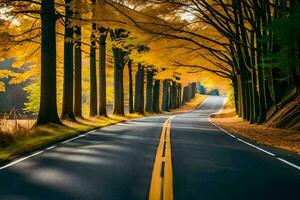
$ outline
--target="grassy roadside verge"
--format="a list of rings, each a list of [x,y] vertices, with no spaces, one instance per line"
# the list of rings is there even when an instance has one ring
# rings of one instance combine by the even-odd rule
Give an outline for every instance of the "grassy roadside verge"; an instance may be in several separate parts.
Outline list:
[[[82,133],[88,132],[95,129],[107,126],[128,120],[143,117],[142,115],[131,114],[124,117],[116,116],[111,116],[108,118],[104,117],[83,119],[78,119],[78,122],[69,122],[65,121],[63,122],[65,126],[53,125],[42,126],[31,130],[27,132],[11,135],[0,134],[0,141],[3,141],[0,147],[0,164],[3,164],[12,160],[20,156],[33,151],[41,149],[54,144],[60,141],[68,139],[78,135]]]
[[[128,120],[137,118],[144,117],[143,115],[131,114],[124,117],[116,116],[109,116],[109,118],[103,117],[99,117],[84,119],[78,119],[78,123],[66,121],[63,122],[65,126],[54,125],[50,125],[39,127],[23,133],[11,134],[0,134],[0,165],[8,162],[22,155],[38,150],[42,149],[46,147],[57,143],[64,140],[74,137],[82,133],[88,132],[95,129],[107,126]],[[166,113],[162,114],[171,114],[182,113],[187,112],[196,108],[208,97],[204,95],[196,95],[196,97],[178,109],[172,110],[172,112]],[[150,113],[145,115],[151,115]]]
[[[300,131],[291,130],[287,129],[271,128],[265,125],[250,124],[250,123],[242,119],[237,117],[230,108],[225,108],[218,113],[211,116],[212,122],[218,126],[235,135],[244,137],[254,141],[260,144],[263,144],[291,151],[300,154]]]

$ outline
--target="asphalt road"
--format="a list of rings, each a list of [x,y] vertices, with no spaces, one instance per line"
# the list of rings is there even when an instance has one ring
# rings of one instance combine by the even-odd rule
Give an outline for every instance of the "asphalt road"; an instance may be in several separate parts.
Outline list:
[[[163,130],[163,124],[171,115],[142,118],[103,128],[73,140],[65,142],[32,155],[0,169],[0,200],[14,199],[21,200],[51,199],[58,200],[70,199],[139,200],[148,199],[154,164],[157,150]],[[186,200],[193,199],[285,199],[299,199],[300,181],[300,157],[289,152],[256,144],[243,138],[234,138],[219,129],[209,122],[208,115],[217,111],[222,107],[224,99],[220,97],[209,97],[197,110],[183,114],[178,114],[172,120],[170,127],[170,140],[173,175],[173,193],[174,199]]]

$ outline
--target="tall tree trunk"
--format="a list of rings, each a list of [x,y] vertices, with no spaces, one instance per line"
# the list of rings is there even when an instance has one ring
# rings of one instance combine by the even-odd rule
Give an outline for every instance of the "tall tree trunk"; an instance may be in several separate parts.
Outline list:
[[[266,42],[262,43],[261,40],[262,40],[262,36],[267,37],[266,27],[267,25],[267,11],[261,11],[266,8],[263,6],[264,2],[261,2],[261,10],[258,3],[257,0],[254,0],[254,4],[256,9],[256,15],[255,22],[256,20],[255,26],[256,24],[256,49],[257,47],[256,54],[256,58],[258,87],[259,93],[258,92],[259,104],[259,110],[257,111],[259,115],[259,116],[256,122],[260,124],[265,121],[267,108],[266,101],[266,97],[265,78],[265,74],[263,69],[265,60],[264,58],[267,53],[268,49],[268,45]]]
[[[36,125],[41,125],[50,123],[61,124],[60,120],[57,113],[57,107],[56,84],[56,35],[55,28],[56,18],[54,4],[54,0],[41,0],[41,14],[42,36],[41,43],[41,83],[40,104],[38,116],[37,120]]]
[[[65,28],[64,55],[64,71],[63,98],[62,113],[61,118],[67,120],[75,121],[75,116],[73,110],[73,104],[74,106],[73,97],[73,91],[74,93],[73,86],[73,77],[73,68],[74,70],[73,61],[74,57],[73,52],[74,45],[73,41],[67,41],[71,38],[73,38],[73,28],[70,23],[70,18],[72,17],[73,13],[71,10],[70,6],[71,0],[65,0],[65,16],[66,14],[65,21]]]
[[[99,113],[97,113],[101,116],[107,116],[106,103],[106,41],[107,33],[108,31],[104,28],[99,28],[100,35],[99,40]]]
[[[135,90],[135,106],[134,108],[136,113],[144,114],[144,67],[143,65],[139,63],[138,66],[138,70],[136,75]]]
[[[178,101],[177,99],[178,103],[178,108],[182,106],[182,87],[181,83],[179,84],[178,85]]]
[[[169,91],[170,95],[169,100],[169,109],[174,109],[174,92],[173,88],[174,82],[172,81],[170,81],[170,86],[168,87],[170,87]]]
[[[147,82],[146,99],[146,111],[151,113],[152,111],[153,113],[153,81],[154,71],[152,70],[147,70]]]
[[[239,114],[239,104],[238,89],[237,76],[235,75],[233,75],[232,80],[232,87],[234,100],[236,113]]]
[[[129,84],[129,113],[134,113],[133,102],[133,86],[132,71],[132,61],[130,58],[128,61],[128,68]]]
[[[190,83],[188,86],[188,100],[189,102],[192,98],[192,86]]]
[[[169,92],[170,94],[169,89],[170,89],[169,86],[169,82],[168,80],[164,80],[163,83],[163,98],[162,107],[162,111],[169,111]]]
[[[194,81],[191,85],[191,91],[192,89],[191,98],[194,98],[196,94],[196,84]]]
[[[238,93],[238,107],[239,105],[238,111],[239,111],[238,113],[239,117],[243,118],[244,116],[244,111],[245,113],[244,106],[244,98],[243,93],[244,95],[243,89],[243,85],[242,80],[243,82],[241,74],[237,74],[237,83],[238,91],[237,89]]]
[[[189,86],[185,86],[183,90],[183,97],[182,104],[184,104],[189,101]]]
[[[90,54],[90,116],[94,116],[97,115],[97,79],[96,72],[97,74],[96,67],[96,39],[95,35],[96,29],[96,24],[94,23],[93,22],[92,27],[91,41]]]
[[[77,35],[78,41],[76,41],[75,46],[75,67],[74,65],[75,71],[74,70],[75,79],[75,83],[74,88],[75,86],[74,93],[74,115],[77,117],[82,118],[82,60],[81,41],[81,28],[80,26],[76,26],[75,33]]]
[[[249,100],[249,93],[248,84],[248,80],[245,74],[244,73],[241,77],[241,81],[242,85],[241,83],[242,93],[242,98],[243,114],[243,119],[248,120],[249,120],[249,105],[250,107]]]
[[[160,89],[160,80],[155,80],[154,84],[153,93],[153,112],[156,113],[160,113],[159,105]]]
[[[177,84],[176,82],[176,86],[175,90],[176,94],[175,101],[175,108],[179,108],[179,94],[180,96],[179,92],[179,88],[180,84],[179,83]]]
[[[176,107],[177,90],[177,83],[174,81],[172,81],[172,85],[170,90],[172,95],[171,96],[171,104],[170,108],[173,109],[177,108]]]
[[[123,79],[123,53],[122,49],[121,49],[114,47],[113,46],[114,62],[114,103],[113,114],[118,115],[124,116],[124,98]]]

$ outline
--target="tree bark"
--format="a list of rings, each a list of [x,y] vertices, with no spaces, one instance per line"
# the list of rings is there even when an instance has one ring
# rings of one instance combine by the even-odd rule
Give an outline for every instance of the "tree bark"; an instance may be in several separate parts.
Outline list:
[[[147,83],[146,100],[146,111],[150,113],[153,112],[153,81],[154,71],[152,70],[147,70]]]
[[[155,80],[154,84],[153,93],[153,112],[156,113],[160,113],[159,99],[160,95],[160,80]]]
[[[132,72],[132,61],[133,60],[129,59],[128,64],[128,68],[129,84],[129,113],[134,113],[133,100],[133,87]]]
[[[36,124],[37,126],[50,123],[61,124],[60,120],[57,113],[56,75],[56,28],[55,26],[56,20],[54,4],[54,0],[41,0],[41,23],[42,27],[41,40],[41,83],[40,104],[38,116]]]
[[[242,80],[243,82],[241,74],[237,74],[237,78],[238,94],[238,104],[239,108],[238,111],[239,111],[238,113],[239,117],[243,118],[244,116],[244,111],[245,113],[244,106],[244,98],[243,93],[244,95],[243,89],[243,85]]]
[[[93,22],[92,27],[91,41],[90,54],[90,116],[94,116],[97,115],[97,81],[96,72],[97,74],[96,67],[96,39],[95,35],[96,29],[96,24],[94,23]]]
[[[106,117],[107,116],[106,103],[106,44],[107,30],[104,28],[100,28],[99,30],[100,34],[99,43],[99,111],[98,115]]]
[[[170,104],[169,108],[171,109],[175,109],[176,107],[176,102],[177,94],[176,89],[177,85],[175,81],[170,82],[173,84],[171,85],[170,86]]]
[[[178,103],[178,108],[182,106],[182,86],[180,83],[178,86],[178,101],[177,99]]]
[[[236,112],[238,114],[240,113],[239,108],[239,97],[238,93],[239,95],[238,88],[237,77],[235,74],[232,79],[232,84],[233,94],[235,106]]]
[[[191,98],[195,98],[196,92],[196,84],[194,81],[191,85],[192,93],[191,94]]]
[[[162,111],[169,111],[169,98],[170,94],[169,96],[170,93],[169,82],[168,80],[164,80],[163,83],[163,98],[162,107]]]
[[[143,65],[139,63],[138,66],[138,70],[136,75],[135,90],[135,106],[134,108],[136,113],[143,114],[144,114],[144,67]]]
[[[182,104],[184,104],[189,101],[189,86],[185,86],[183,90],[183,99]]]
[[[74,82],[73,84],[74,79],[73,75],[74,65],[73,61],[74,57],[73,51],[74,49],[74,45],[73,41],[67,41],[73,38],[73,34],[74,34],[73,28],[70,23],[70,18],[72,17],[73,13],[70,8],[69,4],[73,1],[69,0],[65,0],[65,16],[66,14],[65,21],[65,28],[64,55],[64,72],[63,93],[63,98],[62,113],[61,118],[65,120],[75,121],[75,116],[73,110],[74,105],[73,98],[73,91],[74,93],[73,86]]]
[[[115,47],[113,47],[114,61],[114,103],[113,114],[118,115],[124,116],[124,98],[123,79],[123,55],[123,50]]]
[[[80,26],[76,26],[75,33],[77,35],[78,41],[76,41],[75,46],[75,67],[74,65],[75,71],[74,70],[75,79],[75,83],[74,88],[75,86],[74,93],[74,115],[77,117],[82,118],[82,60],[81,41],[81,28]]]

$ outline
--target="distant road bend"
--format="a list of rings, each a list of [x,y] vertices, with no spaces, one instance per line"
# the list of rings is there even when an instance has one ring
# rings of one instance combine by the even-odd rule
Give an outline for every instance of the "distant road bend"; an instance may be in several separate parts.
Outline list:
[[[209,200],[232,199],[236,200],[255,199],[299,199],[300,175],[300,157],[285,151],[257,144],[251,141],[225,133],[209,122],[209,115],[217,111],[223,106],[224,98],[211,96],[197,109],[191,112],[172,116],[168,115],[148,117],[129,121],[100,129],[77,137],[22,158],[0,168],[0,200],[72,200],[76,199],[89,200],[147,200],[169,199],[188,200],[198,199]]]

